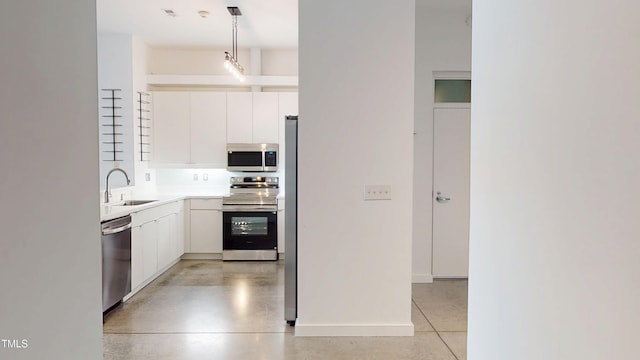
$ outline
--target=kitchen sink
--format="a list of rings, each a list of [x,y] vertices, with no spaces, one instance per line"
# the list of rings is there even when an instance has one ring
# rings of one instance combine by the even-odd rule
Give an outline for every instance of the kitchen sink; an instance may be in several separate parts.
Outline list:
[[[157,201],[158,200],[127,200],[121,203],[116,203],[111,206],[132,206],[141,205]]]

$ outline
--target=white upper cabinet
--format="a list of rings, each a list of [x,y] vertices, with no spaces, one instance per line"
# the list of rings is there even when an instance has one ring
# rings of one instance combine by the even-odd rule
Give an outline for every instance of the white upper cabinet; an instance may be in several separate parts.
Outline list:
[[[278,143],[279,130],[278,123],[278,93],[227,93],[227,143]]]
[[[283,146],[284,126],[284,115],[297,115],[297,93],[252,92],[212,92],[208,91],[194,92],[157,91],[153,93],[152,143],[153,149],[151,158],[154,165],[161,167],[195,166],[199,167],[226,168],[226,143],[276,143]]]
[[[239,92],[237,93],[227,93],[227,137],[226,141],[229,143],[253,143],[253,100],[252,93],[244,92]]]
[[[184,164],[190,162],[190,94],[187,92],[155,92],[153,95],[153,117],[152,124],[153,136],[152,140],[153,148],[153,152],[151,158],[154,163],[175,164]]]
[[[226,93],[222,92],[192,92],[190,101],[191,117],[190,129],[191,139],[191,155],[190,162],[197,164],[210,164],[216,167],[222,167],[226,166]]]
[[[285,93],[279,93],[278,103],[279,109],[279,117],[283,118],[287,115],[298,115],[298,92],[287,92]]]
[[[298,115],[298,93],[294,92],[289,92],[287,93],[280,93],[278,100],[278,123],[280,128],[279,133],[280,145],[282,146],[284,144],[285,136],[284,129],[285,123],[284,118],[288,115]]]
[[[206,165],[214,168],[226,166],[226,93],[222,92],[153,92],[153,147],[152,162],[157,165],[180,165],[197,164]]]
[[[278,93],[271,93],[265,92],[257,93],[257,92],[253,94],[253,143],[278,143],[279,128],[278,103]]]

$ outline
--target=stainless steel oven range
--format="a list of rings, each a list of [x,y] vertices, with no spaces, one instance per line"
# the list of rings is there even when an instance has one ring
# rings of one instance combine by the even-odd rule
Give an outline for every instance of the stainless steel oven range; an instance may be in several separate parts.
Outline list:
[[[277,241],[277,198],[279,185],[277,177],[267,177],[231,177],[230,195],[223,197],[223,260],[278,260]]]

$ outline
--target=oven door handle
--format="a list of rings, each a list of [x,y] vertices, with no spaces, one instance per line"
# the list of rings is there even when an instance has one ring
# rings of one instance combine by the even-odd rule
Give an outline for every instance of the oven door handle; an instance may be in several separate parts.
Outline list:
[[[264,211],[273,212],[277,212],[277,206],[269,205],[223,205],[222,210],[224,212],[228,211],[229,212],[259,212]]]

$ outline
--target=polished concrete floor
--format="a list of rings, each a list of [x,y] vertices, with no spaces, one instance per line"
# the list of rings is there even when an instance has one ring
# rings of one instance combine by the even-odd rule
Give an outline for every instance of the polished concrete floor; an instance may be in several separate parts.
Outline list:
[[[284,262],[234,262],[186,260],[179,263],[150,284],[144,289],[105,317],[104,328],[104,360],[127,359],[170,359],[174,360],[191,359],[394,359],[446,360],[466,359],[467,280],[436,281],[432,284],[413,284],[412,318],[415,328],[415,337],[338,337],[302,338],[293,336],[293,329],[284,322]]]

